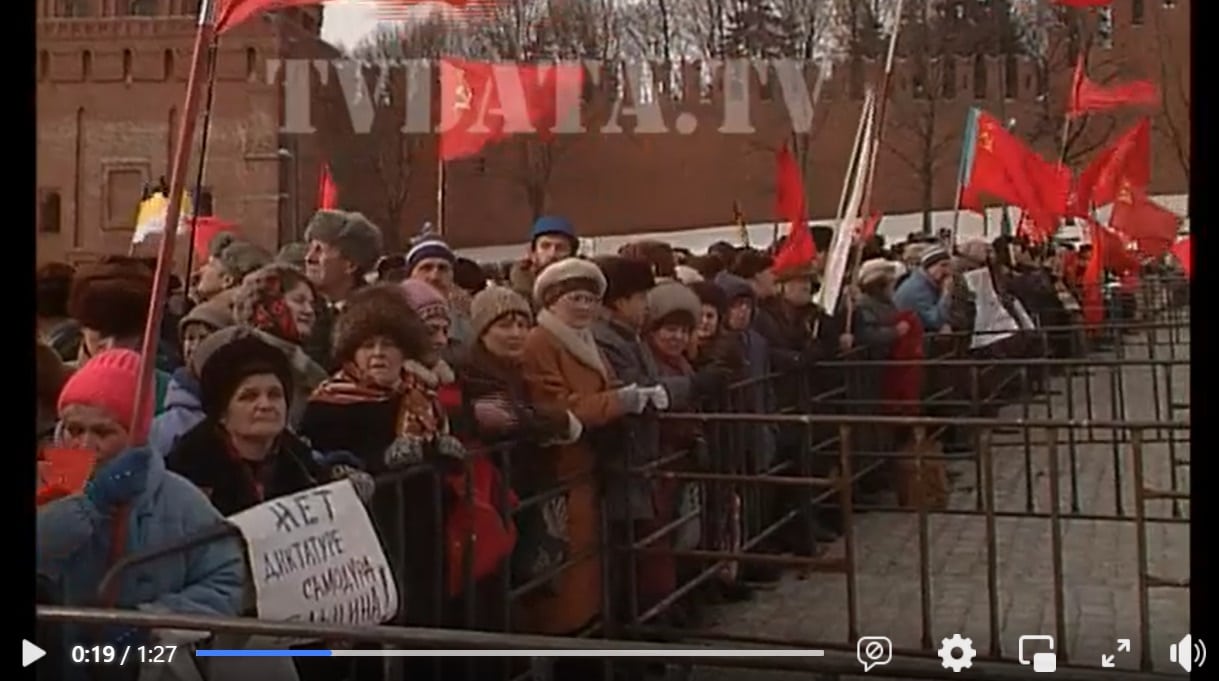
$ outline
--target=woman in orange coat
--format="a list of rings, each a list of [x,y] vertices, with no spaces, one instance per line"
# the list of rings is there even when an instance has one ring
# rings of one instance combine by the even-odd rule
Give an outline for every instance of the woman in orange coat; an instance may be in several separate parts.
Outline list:
[[[597,316],[607,282],[597,265],[579,258],[567,258],[551,264],[536,277],[533,294],[541,312],[526,341],[522,368],[530,396],[536,403],[566,409],[583,425],[584,437],[575,443],[548,448],[533,462],[514,462],[515,467],[530,465],[530,477],[553,488],[564,480],[567,491],[546,502],[543,510],[548,532],[566,545],[566,566],[542,588],[527,594],[521,599],[517,630],[566,636],[580,631],[596,620],[602,611],[601,530],[601,502],[596,455],[588,440],[589,435],[630,413],[641,413],[648,397],[635,386],[621,387],[594,341],[590,327]]]

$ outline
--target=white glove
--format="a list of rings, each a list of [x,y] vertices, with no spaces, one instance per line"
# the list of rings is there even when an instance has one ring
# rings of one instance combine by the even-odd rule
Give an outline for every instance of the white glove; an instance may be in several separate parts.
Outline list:
[[[647,392],[648,399],[657,410],[664,411],[668,409],[670,405],[670,399],[667,391],[661,384],[643,389]]]
[[[643,412],[649,400],[646,392],[635,384],[632,384],[618,389],[616,393],[623,406],[624,411],[629,414],[639,414]]]

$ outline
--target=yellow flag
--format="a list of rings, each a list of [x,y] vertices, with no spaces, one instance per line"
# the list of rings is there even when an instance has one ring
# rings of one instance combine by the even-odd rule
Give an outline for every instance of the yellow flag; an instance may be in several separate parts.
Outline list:
[[[162,193],[158,192],[140,202],[137,211],[132,239],[132,243],[143,243],[150,235],[165,233],[165,220],[168,207],[168,198]],[[188,195],[184,192],[180,211],[179,230],[183,229],[189,225],[188,219],[193,215],[193,207]]]

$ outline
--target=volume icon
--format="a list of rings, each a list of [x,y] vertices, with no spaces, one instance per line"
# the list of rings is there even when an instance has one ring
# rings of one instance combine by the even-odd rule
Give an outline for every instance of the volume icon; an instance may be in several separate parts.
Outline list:
[[[1194,667],[1202,667],[1206,659],[1206,649],[1201,639],[1195,640],[1188,634],[1178,642],[1170,647],[1170,660],[1179,665],[1186,673],[1191,672]]]

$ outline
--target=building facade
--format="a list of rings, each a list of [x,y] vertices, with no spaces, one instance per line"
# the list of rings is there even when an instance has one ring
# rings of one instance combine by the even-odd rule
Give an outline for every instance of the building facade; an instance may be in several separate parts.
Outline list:
[[[703,227],[731,222],[734,202],[750,222],[773,218],[775,150],[786,142],[801,148],[812,217],[835,214],[866,86],[880,81],[881,62],[861,60],[837,68],[825,81],[809,133],[793,137],[781,92],[754,81],[748,91],[753,134],[720,134],[726,99],[722,87],[702,88],[698,64],[685,64],[687,91],[664,99],[662,109],[669,130],[694,121],[693,130],[655,135],[597,134],[619,96],[612,85],[589,89],[585,103],[590,134],[562,136],[547,146],[525,136],[492,144],[480,156],[445,164],[443,232],[456,247],[522,242],[535,213],[565,213],[589,236]],[[39,259],[80,260],[126,250],[142,185],[168,173],[170,137],[183,96],[193,37],[192,0],[46,0],[40,4],[38,100]],[[389,97],[380,98],[371,131],[356,133],[335,72],[312,88],[313,135],[283,134],[284,87],[266,82],[268,59],[331,56],[334,51],[316,38],[320,15],[314,11],[285,11],[227,34],[222,40],[204,180],[216,214],[239,223],[247,236],[270,249],[298,238],[316,200],[318,169],[323,160],[331,165],[344,208],[363,211],[382,226],[389,248],[399,247],[437,214],[439,177],[434,137],[403,135],[393,93],[405,86],[390,78]],[[1015,131],[1051,159],[1061,153],[1062,108],[1074,61],[1069,40],[1037,60],[984,54],[932,60],[903,57],[896,65],[875,187],[875,207],[888,214],[953,207],[962,129],[969,107],[978,106],[1015,123]],[[1066,160],[1078,171],[1104,142],[1145,113],[1153,115],[1153,193],[1187,193],[1189,166],[1190,0],[1116,0],[1107,33],[1090,43],[1088,73],[1097,80],[1145,78],[1160,82],[1163,102],[1155,112],[1126,111],[1075,121],[1068,136]],[[818,75],[810,69],[806,79],[811,89]]]

